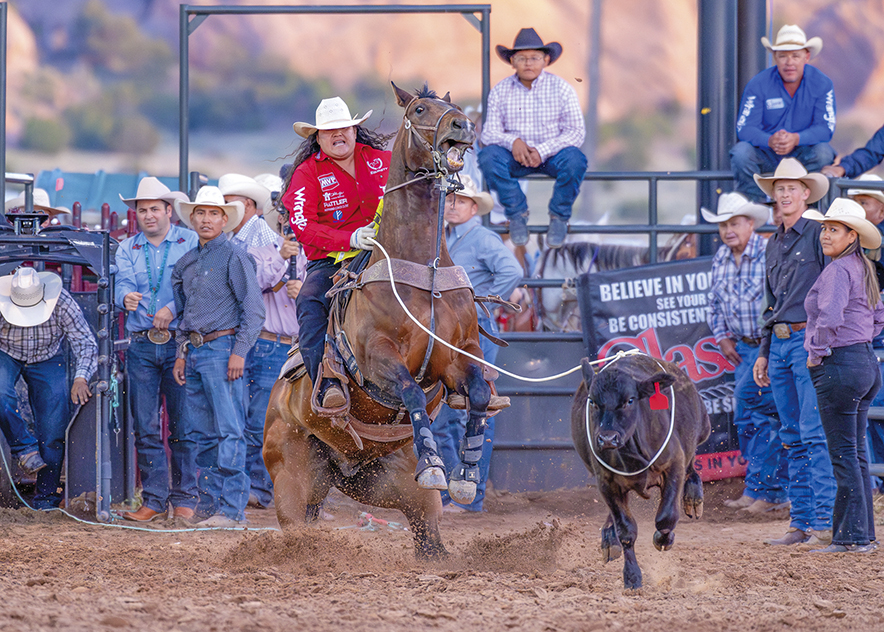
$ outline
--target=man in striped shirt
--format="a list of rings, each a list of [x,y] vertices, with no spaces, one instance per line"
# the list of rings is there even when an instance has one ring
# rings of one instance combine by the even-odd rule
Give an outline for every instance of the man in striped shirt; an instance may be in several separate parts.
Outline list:
[[[546,71],[546,67],[556,61],[562,53],[562,46],[556,42],[545,44],[532,28],[520,30],[512,49],[497,45],[498,56],[514,68],[515,73],[497,84],[489,93],[487,114],[481,136],[483,147],[478,156],[480,168],[490,188],[497,192],[509,223],[510,237],[515,245],[525,245],[528,240],[527,222],[529,215],[527,200],[519,185],[518,179],[533,173],[543,173],[555,179],[553,195],[549,204],[550,221],[547,237],[547,244],[553,248],[560,247],[566,236],[573,203],[577,196],[587,167],[586,157],[578,148],[583,144],[585,133],[584,118],[574,89],[563,79]]]
[[[727,506],[754,513],[762,513],[785,506],[788,478],[783,447],[774,434],[771,419],[777,413],[771,387],[757,387],[752,376],[752,370],[758,355],[761,336],[759,318],[764,290],[767,241],[754,231],[767,223],[770,212],[766,206],[752,203],[740,193],[724,193],[719,199],[717,214],[701,208],[705,221],[718,224],[722,243],[713,260],[711,297],[708,324],[723,355],[734,367],[734,395],[736,402],[733,420],[737,430],[740,450],[747,463],[744,492],[739,499],[724,501]]]

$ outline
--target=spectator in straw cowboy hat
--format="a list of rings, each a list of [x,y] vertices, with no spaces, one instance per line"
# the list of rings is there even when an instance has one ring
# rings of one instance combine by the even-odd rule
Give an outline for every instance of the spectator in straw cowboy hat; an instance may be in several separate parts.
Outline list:
[[[758,322],[764,293],[766,239],[755,232],[769,222],[769,207],[753,203],[739,192],[721,194],[715,214],[704,208],[700,210],[706,221],[718,224],[722,244],[713,259],[711,296],[708,324],[722,353],[734,367],[734,395],[736,402],[734,417],[741,452],[747,463],[744,492],[739,499],[724,501],[727,506],[760,514],[782,507],[786,501],[786,487],[788,480],[782,446],[773,432],[772,417],[776,416],[776,407],[770,387],[759,388],[752,379],[752,369],[758,356],[761,339],[761,330]]]
[[[561,56],[562,46],[557,42],[544,43],[533,28],[524,28],[517,34],[512,49],[497,45],[497,55],[516,72],[493,87],[488,98],[488,109],[481,135],[482,148],[478,154],[480,168],[490,189],[497,193],[509,223],[510,237],[514,245],[526,245],[529,236],[527,225],[529,214],[527,200],[519,184],[518,178],[534,173],[544,173],[556,180],[549,206],[550,221],[547,236],[547,244],[553,248],[560,247],[566,236],[573,203],[579,193],[587,165],[586,157],[580,150],[585,134],[585,124],[575,90],[565,80],[545,70]]]
[[[246,381],[246,423],[245,436],[247,445],[246,468],[250,478],[249,505],[262,508],[269,506],[273,501],[272,480],[265,466],[262,455],[264,423],[272,389],[298,332],[295,299],[306,270],[306,259],[301,256],[295,278],[290,278],[290,258],[298,256],[300,249],[292,234],[284,238],[280,234],[279,213],[274,209],[270,189],[252,178],[236,174],[226,174],[219,179],[219,187],[227,202],[239,201],[246,205],[244,219],[231,234],[231,240],[244,246],[256,264],[257,279],[261,290],[265,309],[265,321],[256,343],[247,356],[244,377]],[[277,176],[272,183],[279,192],[282,182]]]
[[[744,90],[736,126],[738,142],[730,151],[731,163],[735,179],[735,189],[755,201],[764,201],[763,195],[752,179],[756,174],[774,171],[782,158],[792,157],[801,162],[809,172],[819,171],[823,167],[832,163],[836,153],[829,144],[835,129],[835,96],[833,83],[826,75],[807,63],[822,50],[822,40],[816,36],[808,40],[803,30],[795,25],[785,25],[780,30],[773,45],[765,36],[760,39],[765,48],[773,53],[775,65],[763,71],[751,79]]]
[[[38,447],[44,466],[32,468],[38,470],[36,492],[33,503],[35,509],[51,509],[57,507],[61,499],[60,480],[65,449],[65,433],[71,418],[70,404],[86,404],[92,395],[88,383],[97,368],[97,344],[80,308],[69,293],[63,289],[61,277],[51,272],[39,272],[23,266],[13,274],[0,277],[0,395],[3,401],[0,407],[0,424],[14,454],[28,454]],[[15,438],[30,436],[19,413],[15,385],[20,375],[27,383],[38,443],[22,447]],[[69,397],[67,392],[67,364],[62,346],[64,338],[68,341],[76,358],[76,371]]]
[[[804,305],[805,298],[826,264],[819,238],[821,225],[802,216],[809,204],[818,201],[828,191],[828,179],[820,173],[809,174],[796,158],[785,158],[772,175],[753,177],[761,190],[774,199],[783,221],[773,234],[766,247],[765,309],[761,317],[764,324],[758,358],[753,369],[753,376],[758,387],[771,386],[779,418],[778,436],[786,450],[789,474],[790,528],[784,536],[765,541],[773,545],[791,545],[810,541],[828,543],[831,537],[831,519],[835,493],[834,479],[817,406],[816,396],[807,367],[807,352],[804,345],[807,316]]]
[[[170,517],[188,519],[192,517],[198,500],[197,477],[195,461],[196,445],[187,422],[184,387],[176,383],[173,373],[177,352],[175,337],[179,322],[179,314],[174,300],[171,277],[174,266],[184,254],[196,247],[199,238],[192,230],[172,224],[174,202],[188,199],[184,193],[172,191],[155,177],[145,177],[140,181],[134,197],[120,199],[130,208],[134,209],[140,232],[121,243],[114,258],[119,271],[116,276],[115,301],[118,307],[127,311],[126,330],[130,340],[126,355],[128,386],[134,423],[137,458],[142,487],[142,506],[136,511],[122,513],[124,519],[142,522],[165,516],[168,508]],[[171,459],[167,458],[159,405],[164,395],[169,422],[168,446]]]
[[[478,191],[470,176],[462,176],[464,189],[448,198],[445,211],[447,248],[454,264],[464,267],[476,294],[510,297],[523,275],[522,268],[511,251],[503,243],[499,236],[481,225],[481,216],[490,212],[494,204],[490,194]],[[467,410],[453,410],[444,404],[431,427],[439,448],[439,453],[449,474],[462,464],[459,454],[468,416]],[[478,463],[480,480],[474,501],[468,506],[456,506],[469,511],[482,511],[493,444],[494,418],[490,416],[486,420],[483,445]],[[481,335],[479,342],[485,360],[493,363],[496,358],[498,346]],[[479,325],[493,335],[497,333],[496,321],[481,310],[477,310]],[[448,505],[451,501],[447,491],[442,492],[443,504]]]
[[[60,224],[61,220],[60,215],[70,215],[71,211],[65,207],[51,207],[49,195],[43,188],[33,188],[33,207],[35,212],[48,214],[49,218],[41,225],[45,227],[51,224]],[[25,193],[24,191],[16,197],[5,202],[5,214],[18,214],[26,212],[26,204]]]
[[[871,342],[884,326],[884,306],[872,264],[861,250],[881,247],[882,236],[876,226],[865,217],[865,212],[859,204],[849,199],[837,198],[824,216],[815,210],[806,211],[802,217],[822,223],[821,243],[823,251],[832,261],[821,273],[805,299],[807,330],[804,346],[808,354],[807,364],[815,389],[837,487],[832,520],[834,534],[830,545],[814,552],[870,552],[876,549],[875,522],[866,446],[867,415],[871,403],[882,384]]]
[[[179,314],[178,355],[173,369],[177,383],[186,386],[186,396],[197,444],[196,463],[199,469],[198,485],[200,498],[196,513],[203,518],[201,526],[230,527],[244,524],[249,490],[249,478],[245,468],[246,450],[245,431],[246,417],[243,373],[246,357],[256,341],[265,317],[264,306],[255,273],[255,264],[244,250],[230,242],[224,232],[232,232],[242,221],[244,211],[242,202],[226,203],[219,188],[208,186],[200,189],[192,203],[178,202],[178,212],[183,221],[197,232],[199,245],[181,257],[173,270],[172,281],[175,299]]]

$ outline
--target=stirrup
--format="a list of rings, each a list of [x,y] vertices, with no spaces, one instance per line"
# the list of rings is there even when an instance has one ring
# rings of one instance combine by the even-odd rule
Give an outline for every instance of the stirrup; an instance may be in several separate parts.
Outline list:
[[[343,405],[332,407],[324,407],[320,401],[319,397],[321,385],[324,379],[333,379],[323,377],[320,372],[311,394],[311,405],[314,412],[318,415],[328,417],[336,417],[343,416],[348,412],[350,404],[349,396],[349,392],[339,380],[337,386],[341,391],[344,400]]]
[[[467,398],[459,393],[453,392],[447,396],[446,404],[453,410],[463,410],[467,409]],[[509,397],[496,395],[492,395],[487,408],[488,412],[500,410],[510,407],[511,403]]]

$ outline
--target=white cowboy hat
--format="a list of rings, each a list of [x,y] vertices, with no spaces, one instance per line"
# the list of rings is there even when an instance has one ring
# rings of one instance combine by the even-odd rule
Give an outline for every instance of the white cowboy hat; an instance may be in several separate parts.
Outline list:
[[[255,203],[256,209],[263,213],[266,211],[266,207],[271,203],[271,193],[269,189],[256,181],[255,179],[244,175],[233,173],[221,175],[218,182],[218,186],[223,196],[232,195],[237,195],[252,199]]]
[[[730,192],[721,194],[718,200],[717,209],[717,214],[713,213],[705,208],[701,208],[702,215],[707,222],[714,223],[724,222],[735,216],[744,216],[753,220],[755,231],[769,222],[770,212],[769,207],[752,202],[738,192]]]
[[[456,195],[472,199],[478,206],[478,215],[484,215],[490,212],[494,205],[493,199],[489,193],[483,191],[479,192],[471,177],[467,175],[461,175],[461,181],[464,186],[463,190],[456,192]]]
[[[281,194],[281,190],[284,183],[281,177],[274,174],[268,173],[263,173],[255,176],[255,181],[259,184],[267,188],[270,194],[263,209],[263,216],[265,220],[272,228],[276,229],[278,225],[278,213],[273,203],[272,196],[273,193]]]
[[[361,118],[351,116],[348,106],[339,96],[327,99],[323,99],[317,108],[315,115],[316,121],[315,125],[304,122],[297,122],[293,124],[294,131],[302,137],[307,138],[318,130],[326,130],[339,129],[359,125],[371,116],[373,111],[369,110],[366,115]]]
[[[828,190],[829,186],[828,178],[820,173],[809,174],[802,163],[795,158],[785,158],[779,163],[774,174],[767,176],[754,175],[755,182],[763,192],[772,198],[774,185],[777,180],[795,180],[804,183],[810,190],[810,195],[807,200],[808,205],[822,198]]]
[[[0,277],[0,313],[8,323],[22,327],[30,327],[38,325],[48,320],[53,311],[62,291],[62,278],[53,272],[37,272],[34,268],[21,267],[12,274]]]
[[[217,207],[223,210],[227,217],[227,222],[224,228],[224,232],[231,232],[241,223],[244,216],[244,205],[238,201],[226,203],[219,188],[212,186],[203,186],[197,193],[193,202],[186,202],[180,201],[176,202],[176,210],[179,216],[188,228],[193,229],[191,221],[191,214],[196,207]]]
[[[34,187],[33,192],[33,207],[35,211],[44,211],[51,216],[59,214],[69,214],[72,212],[65,207],[52,207],[50,204],[49,196],[46,190]],[[25,212],[25,194],[24,190],[20,195],[5,202],[5,213],[21,213]]]
[[[777,34],[775,43],[771,44],[767,37],[762,37],[761,42],[766,49],[770,51],[790,51],[795,50],[808,49],[811,54],[811,58],[815,57],[822,49],[823,43],[820,37],[814,37],[808,40],[803,30],[796,25],[784,25]]]
[[[871,189],[849,189],[847,192],[847,196],[851,198],[861,195],[871,197],[883,203],[884,203],[884,191]],[[855,180],[860,181],[867,181],[882,182],[882,178],[873,174],[862,174]]]
[[[161,200],[170,204],[174,205],[176,200],[183,201],[189,201],[186,194],[178,191],[172,191],[159,180],[156,177],[148,176],[143,178],[139,183],[135,196],[131,198],[123,198],[122,194],[119,194],[121,201],[126,204],[129,208],[135,209],[139,200]]]
[[[866,219],[863,207],[856,202],[847,198],[835,198],[824,216],[815,209],[806,210],[801,217],[822,222],[829,221],[838,222],[854,230],[859,234],[860,244],[864,249],[875,249],[880,247],[882,242],[882,235],[876,226]]]

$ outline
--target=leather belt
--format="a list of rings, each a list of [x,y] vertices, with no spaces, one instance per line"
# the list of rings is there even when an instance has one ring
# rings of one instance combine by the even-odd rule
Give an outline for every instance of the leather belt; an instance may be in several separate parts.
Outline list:
[[[798,323],[775,323],[773,326],[773,333],[780,339],[786,339],[790,338],[792,333],[801,331],[806,328],[806,322],[800,322]]]
[[[292,345],[292,337],[290,336],[278,335],[268,331],[262,330],[258,337],[260,339],[269,341],[276,342],[290,346]]]
[[[176,335],[176,330],[159,330],[155,328],[149,330],[137,331],[129,332],[129,338],[135,337],[133,338],[145,339],[154,344],[161,345],[175,339]]]
[[[751,346],[759,346],[762,339],[758,338],[742,337],[741,340],[744,344]]]
[[[235,329],[226,329],[224,330],[220,330],[206,334],[201,334],[198,332],[191,332],[188,334],[189,344],[195,348],[199,348],[204,344],[223,336],[230,335],[237,333]]]

